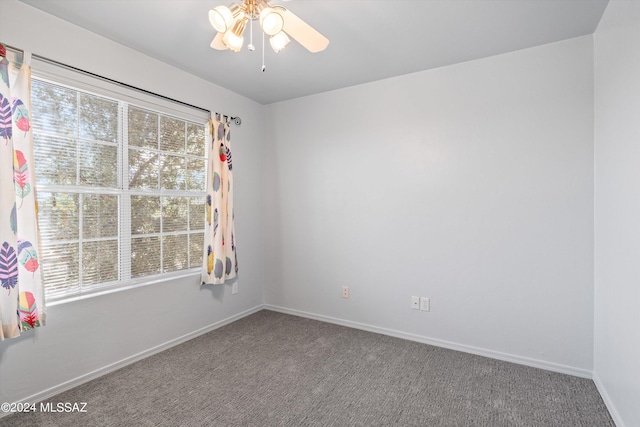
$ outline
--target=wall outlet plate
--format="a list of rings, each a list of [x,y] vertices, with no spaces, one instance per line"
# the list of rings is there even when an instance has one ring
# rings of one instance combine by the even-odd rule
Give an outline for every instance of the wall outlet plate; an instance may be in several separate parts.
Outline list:
[[[349,287],[347,286],[343,286],[342,289],[342,298],[349,298]]]
[[[232,294],[237,294],[238,292],[238,283],[237,281],[232,284]]]
[[[412,296],[411,299],[411,308],[417,310],[420,308],[420,298],[416,296]]]
[[[430,311],[430,299],[426,297],[421,297],[420,300],[420,310],[425,311]]]

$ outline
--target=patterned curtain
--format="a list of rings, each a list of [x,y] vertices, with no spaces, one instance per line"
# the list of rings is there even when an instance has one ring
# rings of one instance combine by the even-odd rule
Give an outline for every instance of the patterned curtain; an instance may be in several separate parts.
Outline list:
[[[22,332],[45,324],[45,310],[43,284],[38,257],[39,249],[39,237],[37,223],[36,193],[33,158],[33,141],[31,127],[30,77],[29,54],[24,54],[21,66],[7,60],[4,47],[0,47],[0,286],[0,340],[16,337]]]
[[[222,284],[228,279],[236,277],[238,269],[236,250],[234,222],[232,160],[230,142],[231,138],[229,117],[214,113],[209,122],[209,134],[207,135],[208,151],[206,211],[204,246],[204,256],[202,276],[202,284]]]

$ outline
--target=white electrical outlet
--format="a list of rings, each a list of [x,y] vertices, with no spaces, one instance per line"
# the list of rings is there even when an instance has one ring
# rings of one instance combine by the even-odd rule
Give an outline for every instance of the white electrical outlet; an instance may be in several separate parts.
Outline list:
[[[349,287],[347,286],[343,286],[342,289],[342,298],[349,298]]]
[[[421,297],[420,300],[420,310],[425,311],[430,311],[430,299],[426,297]]]
[[[237,294],[238,292],[238,283],[237,281],[232,284],[232,294]]]
[[[411,299],[411,308],[417,310],[420,308],[420,298],[416,296],[412,296]]]

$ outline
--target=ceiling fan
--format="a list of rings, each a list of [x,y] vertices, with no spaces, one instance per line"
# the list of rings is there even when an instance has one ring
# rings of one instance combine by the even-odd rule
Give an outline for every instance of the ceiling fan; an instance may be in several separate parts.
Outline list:
[[[329,45],[329,40],[311,26],[284,7],[279,5],[271,5],[265,0],[243,0],[241,4],[236,3],[229,6],[217,6],[209,11],[209,20],[211,24],[218,32],[210,46],[218,50],[230,50],[234,52],[239,52],[243,46],[244,40],[243,34],[248,22],[252,33],[252,21],[258,21],[264,33],[270,37],[270,44],[274,51],[278,52],[290,43],[289,36],[295,40],[312,53],[323,51]],[[255,49],[251,40],[248,46],[249,51]]]

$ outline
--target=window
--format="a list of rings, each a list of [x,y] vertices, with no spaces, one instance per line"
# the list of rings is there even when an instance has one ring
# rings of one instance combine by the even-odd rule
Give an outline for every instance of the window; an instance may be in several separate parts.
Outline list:
[[[32,83],[32,98],[34,145],[41,239],[41,258],[44,274],[45,291],[48,299],[64,297],[144,281],[201,266],[204,230],[205,174],[205,119],[168,114],[148,103],[137,103],[115,96],[107,96],[34,76]]]

